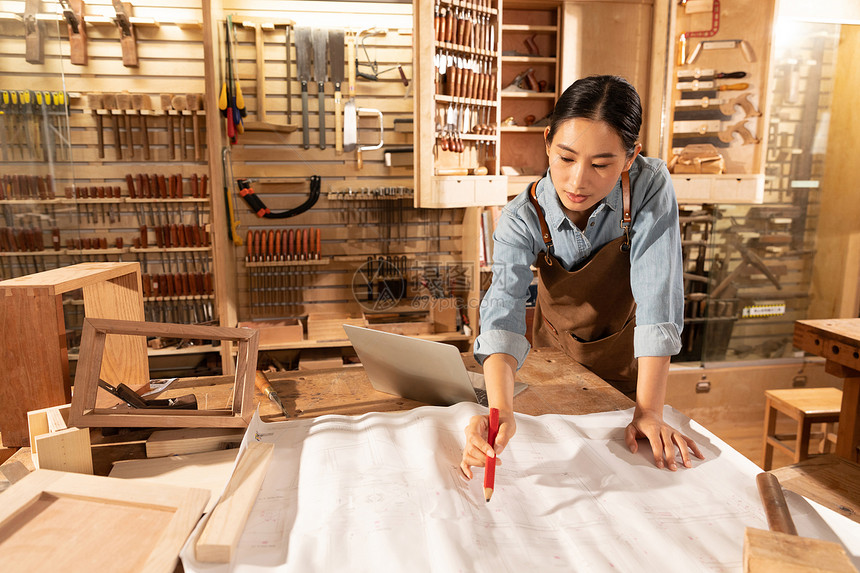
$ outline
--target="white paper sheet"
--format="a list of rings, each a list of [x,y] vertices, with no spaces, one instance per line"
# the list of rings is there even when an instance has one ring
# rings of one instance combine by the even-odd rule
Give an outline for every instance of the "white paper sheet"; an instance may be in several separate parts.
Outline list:
[[[568,571],[741,571],[744,527],[767,529],[754,478],[760,469],[699,425],[667,406],[665,419],[696,440],[707,458],[677,472],[656,469],[644,441],[636,455],[628,452],[622,433],[632,414],[631,410],[578,416],[517,416],[517,434],[502,455],[491,503],[484,502],[481,469],[470,483],[460,477],[458,468],[468,417],[486,410],[473,403],[447,407],[424,407],[401,413],[372,413],[357,417],[333,416],[266,424],[255,418],[244,438],[275,443],[274,457],[232,563],[228,565],[199,564],[193,560],[193,536],[181,553],[186,572],[333,571],[365,572],[403,571],[474,572]],[[788,491],[787,497],[800,535],[841,542],[860,566],[860,525]]]

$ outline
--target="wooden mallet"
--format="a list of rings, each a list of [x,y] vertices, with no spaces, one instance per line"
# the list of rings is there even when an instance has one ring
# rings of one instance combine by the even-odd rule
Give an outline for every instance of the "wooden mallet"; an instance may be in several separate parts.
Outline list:
[[[853,566],[841,544],[815,539],[799,537],[778,480],[773,474],[764,472],[755,477],[767,519],[770,532],[752,528],[746,528],[744,537],[743,570],[749,573],[781,573],[797,571],[806,571],[850,573],[857,573],[857,569]]]

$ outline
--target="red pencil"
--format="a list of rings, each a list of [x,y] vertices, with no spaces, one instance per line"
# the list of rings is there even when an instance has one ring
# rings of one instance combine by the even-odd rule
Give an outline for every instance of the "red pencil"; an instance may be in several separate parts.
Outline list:
[[[485,499],[488,503],[493,495],[494,485],[494,480],[496,460],[488,455],[486,461],[483,488],[484,486]],[[494,448],[495,442],[499,427],[499,409],[490,407],[488,437],[489,446]]]

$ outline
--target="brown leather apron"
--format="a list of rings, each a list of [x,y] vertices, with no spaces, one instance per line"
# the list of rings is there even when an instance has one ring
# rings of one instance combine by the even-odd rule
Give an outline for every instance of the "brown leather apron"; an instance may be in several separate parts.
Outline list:
[[[542,210],[536,199],[536,182],[529,188],[529,198],[537,211],[545,246],[536,263],[539,273],[539,282],[532,337],[533,347],[556,347],[622,392],[630,396],[636,391],[637,362],[634,356],[635,303],[630,286],[629,229],[631,219],[629,173],[622,172],[623,213],[622,222],[623,236],[609,242],[573,270],[567,271],[552,254],[552,239]]]

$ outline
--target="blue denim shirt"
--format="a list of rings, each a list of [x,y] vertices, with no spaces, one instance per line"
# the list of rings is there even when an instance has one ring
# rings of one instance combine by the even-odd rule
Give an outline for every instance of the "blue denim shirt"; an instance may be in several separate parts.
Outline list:
[[[631,289],[637,305],[634,341],[635,356],[670,356],[678,353],[681,347],[680,336],[683,326],[683,271],[677,201],[667,168],[662,160],[640,156],[634,160],[630,170],[632,219],[631,238]],[[513,356],[521,367],[531,347],[526,338],[525,306],[533,273],[530,268],[544,247],[537,214],[529,200],[527,189],[503,208],[493,236],[494,242],[492,283],[480,305],[480,334],[474,343],[474,356],[480,364],[490,354],[503,353]],[[589,257],[607,243],[623,235],[620,225],[622,205],[620,178],[611,192],[597,205],[582,232],[566,216],[548,172],[537,185],[537,196],[552,236],[554,256],[568,270]]]

